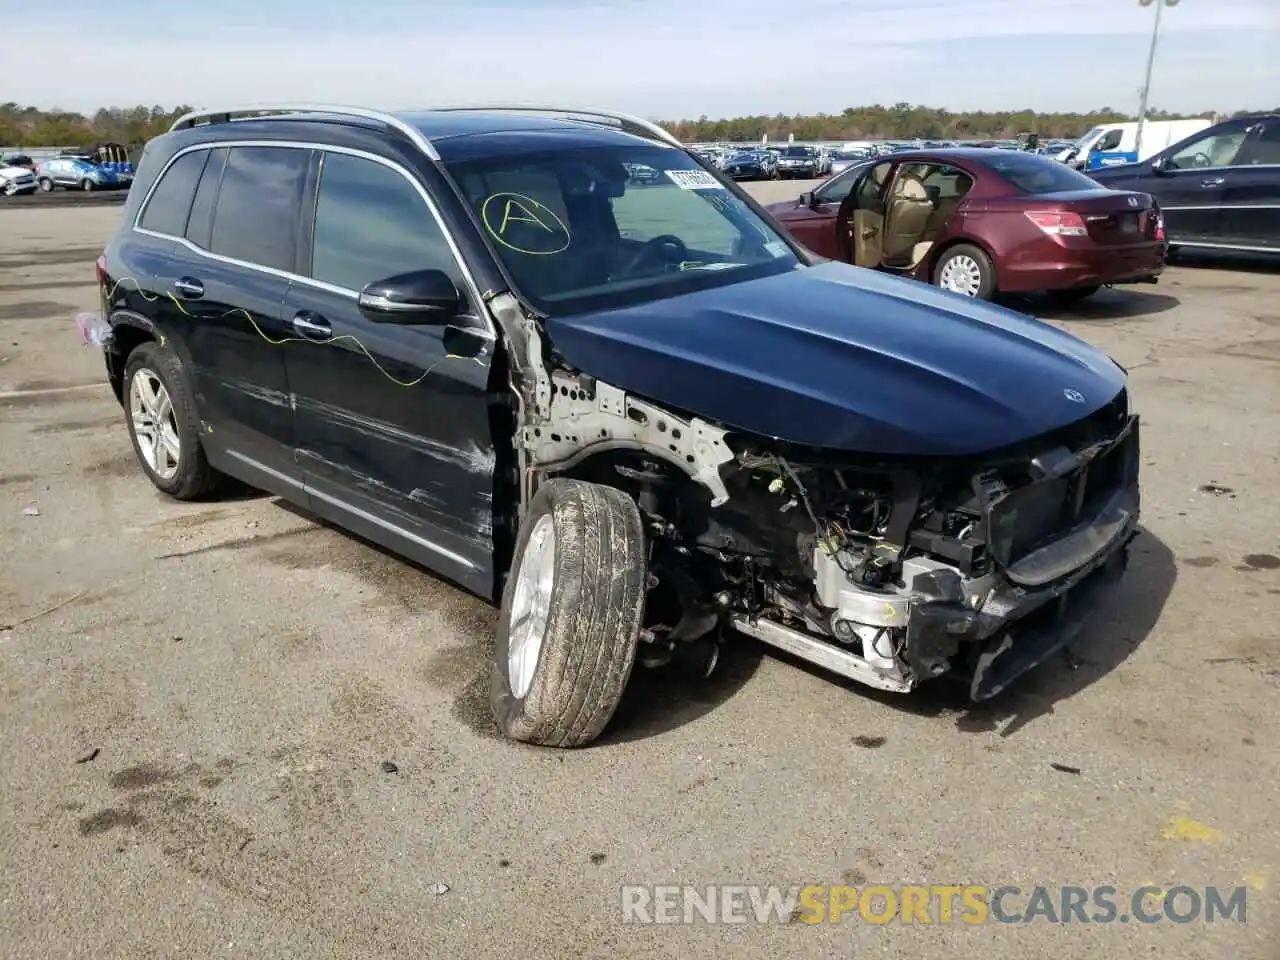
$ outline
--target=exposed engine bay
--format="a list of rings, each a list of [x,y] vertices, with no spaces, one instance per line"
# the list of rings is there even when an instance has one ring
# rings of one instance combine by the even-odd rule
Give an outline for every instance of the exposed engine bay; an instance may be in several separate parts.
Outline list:
[[[986,699],[1076,637],[1097,600],[1089,596],[1120,574],[1139,519],[1139,428],[1123,388],[1105,407],[1059,430],[980,457],[898,459],[792,447],[766,438],[739,435],[696,417],[670,411],[543,357],[544,337],[514,302],[495,305],[513,345],[510,376],[519,400],[515,442],[523,503],[543,478],[568,475],[625,489],[634,495],[648,528],[650,586],[641,661],[655,666],[700,650],[712,666],[723,628],[729,626],[843,676],[885,690],[907,693],[929,677],[963,676],[974,699]]]

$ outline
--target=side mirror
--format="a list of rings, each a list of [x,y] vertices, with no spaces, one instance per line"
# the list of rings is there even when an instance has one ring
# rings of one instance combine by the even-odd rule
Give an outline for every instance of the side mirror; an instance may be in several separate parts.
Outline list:
[[[1151,168],[1152,172],[1159,175],[1168,173],[1171,169],[1169,156],[1162,156],[1154,159],[1151,164]]]
[[[358,296],[357,305],[363,315],[374,322],[413,325],[444,325],[453,320],[461,310],[461,296],[454,282],[441,270],[422,270],[393,276],[367,284]]]
[[[797,205],[812,208],[816,205],[816,192],[810,191],[801,194],[797,201]]]

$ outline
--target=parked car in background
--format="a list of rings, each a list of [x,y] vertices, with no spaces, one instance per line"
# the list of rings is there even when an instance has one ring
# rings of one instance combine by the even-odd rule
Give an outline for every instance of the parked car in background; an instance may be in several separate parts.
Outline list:
[[[834,176],[843,172],[855,164],[865,160],[869,157],[875,155],[875,151],[870,147],[863,148],[847,149],[834,153],[829,164],[828,174]]]
[[[1210,127],[1211,121],[1201,118],[1147,121],[1141,125],[1141,139],[1139,143],[1139,125],[1137,121],[1119,122],[1097,126],[1085,133],[1061,159],[1077,169],[1087,172],[1110,167],[1137,163],[1148,159],[1166,148]]]
[[[128,148],[118,143],[107,142],[98,144],[84,154],[90,159],[106,169],[111,170],[123,184],[131,182],[134,176],[135,169],[130,157]]]
[[[8,160],[0,162],[0,194],[9,197],[22,194],[34,193],[39,185],[35,175],[27,166],[12,163]]]
[[[1114,189],[1142,191],[1155,197],[1163,211],[1170,253],[1181,247],[1263,252],[1280,251],[1280,113],[1240,118],[1221,123],[1164,150],[1146,162],[1095,171],[1090,176],[1101,185]]]
[[[47,192],[57,187],[87,191],[99,189],[117,189],[129,185],[115,171],[99,163],[89,155],[62,155],[42,162],[37,167],[36,174],[40,190]]]
[[[818,151],[813,146],[790,145],[780,151],[777,164],[779,177],[785,179],[816,179],[819,175],[820,165]]]
[[[1110,284],[1156,282],[1163,269],[1165,248],[1160,210],[1149,194],[1103,188],[1085,175],[1048,158],[1027,152],[983,149],[908,152],[862,162],[794,201],[770,205],[768,209],[803,245],[823,256],[926,281],[965,296],[989,299],[999,292],[1048,291],[1063,301],[1079,300]]]
[[[735,180],[779,179],[778,157],[773,151],[762,149],[738,153],[725,162],[724,173]]]
[[[661,174],[651,166],[638,163],[623,164],[632,182],[639,184],[651,185],[661,181]]]

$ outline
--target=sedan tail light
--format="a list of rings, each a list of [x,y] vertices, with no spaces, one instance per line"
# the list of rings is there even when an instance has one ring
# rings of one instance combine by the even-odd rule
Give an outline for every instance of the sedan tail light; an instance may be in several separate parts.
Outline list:
[[[1028,211],[1024,214],[1043,231],[1048,234],[1058,236],[1088,236],[1088,230],[1083,218],[1079,214],[1068,211]]]
[[[1156,219],[1154,237],[1156,241],[1166,241],[1166,236],[1163,213],[1156,213]]]
[[[96,279],[99,286],[104,292],[109,281],[109,277],[105,255],[101,255],[96,259],[95,268]]]

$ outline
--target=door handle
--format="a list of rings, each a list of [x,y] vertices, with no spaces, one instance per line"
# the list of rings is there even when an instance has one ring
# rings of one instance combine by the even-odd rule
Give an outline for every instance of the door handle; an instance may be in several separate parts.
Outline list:
[[[1209,178],[1201,181],[1201,186],[1207,188],[1219,186],[1223,185],[1226,179],[1222,177],[1218,177],[1216,178]]]
[[[292,321],[293,330],[304,337],[330,337],[332,333],[331,328],[325,320],[317,315],[306,312],[302,312],[295,315]]]
[[[205,292],[203,284],[197,279],[189,277],[183,277],[174,281],[172,285],[173,289],[185,299],[197,299],[203,296]]]

